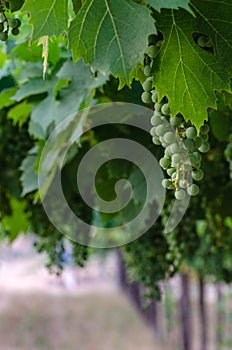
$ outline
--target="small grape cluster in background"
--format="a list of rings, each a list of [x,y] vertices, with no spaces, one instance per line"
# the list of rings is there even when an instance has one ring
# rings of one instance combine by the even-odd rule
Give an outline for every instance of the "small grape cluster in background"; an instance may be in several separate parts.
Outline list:
[[[0,41],[6,41],[8,38],[10,29],[12,35],[17,36],[19,33],[19,28],[21,25],[21,21],[17,18],[9,18],[6,16],[4,2],[2,1],[0,1]]]
[[[206,124],[201,127],[198,134],[196,127],[185,121],[181,114],[172,117],[167,97],[159,101],[157,92],[153,87],[152,67],[154,58],[161,44],[159,39],[155,43],[154,36],[150,37],[149,44],[145,60],[144,75],[147,77],[142,86],[144,91],[141,96],[142,101],[147,104],[153,104],[154,109],[154,113],[151,119],[152,128],[150,132],[152,136],[152,140],[155,145],[161,145],[165,149],[164,156],[159,160],[160,165],[166,172],[168,177],[162,181],[162,186],[167,189],[174,190],[176,199],[183,200],[187,195],[194,196],[199,193],[199,187],[192,181],[201,181],[204,176],[204,171],[200,168],[202,158],[201,153],[209,152],[210,146],[208,142],[209,136],[209,126]]]

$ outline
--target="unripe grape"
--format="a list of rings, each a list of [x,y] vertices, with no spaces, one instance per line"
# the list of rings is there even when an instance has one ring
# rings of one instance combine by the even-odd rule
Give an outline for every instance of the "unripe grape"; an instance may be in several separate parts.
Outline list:
[[[151,91],[152,95],[151,98],[153,103],[157,103],[158,101],[158,92],[154,90]]]
[[[171,158],[172,155],[171,154],[168,148],[166,148],[164,153],[165,155],[165,157],[170,158]]]
[[[208,39],[206,36],[200,35],[202,36],[199,36],[197,40],[197,44],[201,47],[205,47],[207,45]]]
[[[146,79],[142,85],[143,89],[148,92],[150,92],[150,91],[152,87],[152,78],[150,77]]]
[[[192,174],[192,178],[197,181],[201,181],[202,180],[204,176],[204,172],[200,169],[197,169],[193,171]]]
[[[175,153],[177,154],[173,154],[172,157],[172,167],[176,167],[180,165],[182,158],[181,154]]]
[[[207,134],[209,131],[209,127],[206,123],[205,125],[201,126],[200,131],[202,134]]]
[[[175,133],[169,131],[165,133],[163,137],[164,137],[164,141],[169,144],[171,144],[175,142],[176,141],[176,137]]]
[[[168,104],[167,103],[165,104],[161,107],[161,111],[162,113],[163,114],[167,116],[170,114],[170,109]]]
[[[190,139],[184,139],[183,142],[185,146],[185,147],[189,153],[193,152],[195,148],[194,143],[194,141]]]
[[[203,153],[207,153],[209,151],[210,147],[209,143],[207,142],[203,142],[201,146],[199,147],[199,151]]]
[[[152,127],[150,131],[151,136],[156,136],[156,127]]]
[[[170,145],[170,152],[173,154],[178,153],[182,150],[181,149],[178,143],[174,143]]]
[[[9,25],[11,28],[15,28],[19,27],[18,19],[14,18],[12,18],[8,20]]]
[[[168,158],[162,157],[164,158],[161,158],[159,162],[160,166],[164,169],[168,169],[168,168],[170,165],[170,160]]]
[[[185,199],[186,195],[186,194],[185,190],[181,189],[177,190],[175,192],[175,197],[177,200],[181,200]]]
[[[160,116],[158,113],[154,113],[154,114],[151,119],[151,123],[153,126],[157,126],[162,123]]]
[[[170,125],[175,128],[180,126],[182,122],[181,118],[177,116],[173,116],[175,117],[171,117],[170,120]]]
[[[195,127],[190,127],[186,129],[186,136],[188,139],[192,139],[196,138],[197,134],[197,131]]]
[[[184,181],[183,179],[179,181],[179,186],[182,188],[187,188],[187,182],[184,178]]]
[[[146,76],[150,76],[151,74],[151,67],[148,65],[147,64],[144,68],[144,75]]]
[[[170,188],[170,187],[172,184],[171,180],[169,179],[163,179],[162,182],[162,186],[165,188]]]
[[[148,48],[148,49],[147,53],[150,58],[154,58],[156,55],[158,51],[158,49],[156,45],[150,45]]]
[[[171,168],[167,170],[167,174],[170,176],[172,176],[174,172],[175,174],[176,170],[175,168]]]
[[[171,178],[173,182],[177,180],[177,175],[176,170],[171,176]]]
[[[6,41],[8,38],[8,34],[5,30],[5,32],[0,32],[0,40],[2,41]]]
[[[160,145],[161,143],[158,137],[157,136],[153,136],[152,141],[155,145]]]
[[[159,136],[163,136],[165,134],[166,130],[166,126],[162,124],[161,124],[157,126],[156,129],[156,134]]]
[[[190,185],[187,189],[188,194],[191,196],[196,196],[199,192],[199,187],[195,184],[191,184],[193,185]]]
[[[209,135],[207,134],[200,134],[200,137],[203,142],[204,142],[208,141],[209,137]]]
[[[11,32],[13,34],[11,35],[17,36],[19,33],[19,29],[17,28],[13,28]]]
[[[161,112],[161,109],[162,105],[161,104],[157,102],[156,104],[155,102],[155,111],[160,112]]]
[[[141,96],[142,101],[146,104],[151,102],[151,94],[148,92],[144,91]]]
[[[196,148],[199,148],[200,147],[202,143],[202,140],[198,135],[194,141],[194,144]]]

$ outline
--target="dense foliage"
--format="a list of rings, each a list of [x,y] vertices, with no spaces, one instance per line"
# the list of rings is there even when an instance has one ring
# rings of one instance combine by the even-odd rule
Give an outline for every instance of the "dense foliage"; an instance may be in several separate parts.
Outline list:
[[[167,189],[165,203],[160,217],[143,237],[123,247],[124,256],[134,278],[153,288],[155,283],[190,265],[200,274],[213,276],[217,280],[232,281],[232,216],[231,207],[232,183],[232,97],[231,93],[232,55],[232,6],[230,0],[223,1],[177,0],[169,1],[151,0],[147,1],[129,0],[39,0],[1,0],[0,38],[2,42],[0,56],[0,160],[1,164],[0,185],[0,233],[11,241],[22,231],[32,230],[37,234],[36,245],[38,251],[46,251],[50,259],[48,266],[62,268],[65,238],[51,223],[44,212],[39,194],[38,177],[39,164],[45,143],[56,127],[69,116],[87,107],[108,102],[127,102],[149,107],[151,111],[151,135],[128,125],[108,125],[87,131],[73,145],[70,141],[80,127],[85,129],[89,122],[87,113],[78,122],[74,117],[58,129],[55,143],[42,160],[49,179],[42,190],[45,197],[57,172],[61,171],[65,196],[72,210],[85,221],[99,227],[117,227],[130,220],[141,210],[146,192],[146,182],[137,166],[121,159],[115,159],[104,164],[99,170],[96,179],[96,186],[101,197],[108,202],[115,197],[114,185],[122,176],[131,182],[135,194],[125,210],[112,214],[103,213],[91,208],[84,203],[76,185],[76,169],[83,156],[95,145],[110,137],[130,138],[142,144],[158,159],[166,177],[160,185]],[[181,202],[187,196],[192,196],[185,216],[174,230],[167,232],[165,228],[175,201]],[[73,254],[77,263],[83,264],[89,252],[88,248],[73,241]],[[140,227],[152,216],[157,204],[154,198],[149,198],[150,209]],[[58,217],[63,218],[62,208],[57,202],[53,204]],[[65,164],[60,165],[66,153]]]

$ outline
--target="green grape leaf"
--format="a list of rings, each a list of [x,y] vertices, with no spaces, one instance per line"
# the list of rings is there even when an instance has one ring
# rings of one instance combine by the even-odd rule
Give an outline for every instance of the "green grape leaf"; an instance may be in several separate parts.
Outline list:
[[[190,0],[165,0],[167,1],[159,0],[147,0],[145,1],[155,9],[160,12],[161,8],[172,9],[184,8],[186,10],[192,13],[192,11],[189,5]]]
[[[8,114],[8,118],[12,119],[13,120],[13,124],[18,124],[20,128],[25,122],[26,122],[29,117],[31,113],[31,105],[29,104],[25,101],[21,102],[23,103],[18,104],[9,110]]]
[[[22,196],[24,196],[33,191],[37,190],[38,188],[38,175],[34,170],[37,159],[36,155],[32,154],[29,154],[23,161],[21,165],[20,169],[22,172],[21,178],[20,178],[22,186]]]
[[[8,0],[10,7],[11,12],[14,12],[20,10],[25,0]]]
[[[8,107],[16,103],[15,102],[12,98],[15,94],[17,92],[17,88],[11,88],[9,89],[4,91],[0,93],[0,109],[3,109],[4,107]]]
[[[27,205],[25,201],[19,201],[11,196],[10,203],[10,205],[12,210],[12,214],[9,216],[4,216],[1,222],[2,222],[4,228],[8,231],[10,235],[9,238],[10,242],[13,242],[19,234],[23,232],[26,233],[29,227],[29,218],[30,214],[25,212],[26,208],[26,204]]]
[[[41,1],[33,0],[26,0],[22,8],[22,11],[30,13],[31,19],[30,23],[34,25],[33,36],[33,40],[37,39],[43,36],[54,36],[52,35],[58,36],[63,33],[67,29],[68,23],[68,0],[39,0]]]
[[[154,71],[154,83],[161,99],[164,95],[168,96],[172,114],[182,113],[185,119],[189,120],[199,128],[208,117],[207,110],[208,107],[216,108],[217,106],[214,90],[220,91],[223,89],[230,90],[229,79],[228,73],[223,65],[218,62],[216,55],[201,49],[195,42],[192,35],[197,19],[187,13],[183,10],[164,10],[159,18],[159,28],[164,36],[164,41],[153,67]]]
[[[70,47],[73,52],[74,61],[77,61],[81,56],[85,62],[91,65],[94,71],[98,70],[107,76],[111,74],[119,78],[120,82],[119,88],[126,84],[130,85],[135,72],[137,64],[141,62],[147,45],[147,36],[152,33],[156,32],[154,21],[150,15],[150,10],[130,0],[110,0],[106,1],[98,0],[86,0],[83,6],[71,24],[69,32],[69,37]]]

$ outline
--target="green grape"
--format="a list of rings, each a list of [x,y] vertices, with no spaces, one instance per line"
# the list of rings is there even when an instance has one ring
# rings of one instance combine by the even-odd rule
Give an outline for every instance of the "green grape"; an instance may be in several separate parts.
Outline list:
[[[156,45],[150,45],[148,48],[148,49],[147,53],[150,58],[154,58],[156,55],[158,51],[158,49]]]
[[[184,179],[183,179],[179,181],[179,184],[181,188],[187,188],[187,181]]]
[[[152,117],[151,119],[151,123],[153,126],[157,126],[162,123],[161,118],[159,114],[155,112]]]
[[[198,163],[202,162],[201,161],[201,156],[199,152],[192,152],[194,153],[190,154],[189,158],[192,165],[192,166],[197,167]]]
[[[150,131],[151,136],[156,136],[156,128],[154,127],[152,127]]]
[[[165,157],[164,157],[162,158],[161,158],[159,162],[160,166],[164,169],[168,169],[168,167],[169,167],[171,162],[169,161],[171,160]]]
[[[11,28],[15,28],[19,27],[19,24],[17,19],[16,18],[12,18],[8,20],[8,23]]]
[[[157,136],[153,136],[152,141],[155,145],[160,145],[161,143],[158,137]]]
[[[174,172],[173,173],[171,176],[172,181],[176,181],[177,175],[176,171]]]
[[[199,151],[203,153],[207,153],[208,152],[210,148],[210,144],[207,142],[203,142],[201,146],[199,147]]]
[[[6,41],[8,38],[8,34],[5,30],[5,32],[0,32],[0,40],[2,41]]]
[[[162,124],[161,124],[157,126],[156,129],[156,134],[159,136],[163,136],[165,134],[166,130],[166,126]]]
[[[141,96],[142,101],[146,104],[151,102],[151,94],[149,92],[145,91],[144,91]]]
[[[199,187],[195,184],[190,185],[188,188],[187,186],[187,191],[190,196],[196,196],[199,192]]]
[[[175,197],[177,200],[181,200],[185,199],[186,195],[186,194],[185,190],[181,189],[177,190],[175,192]]]
[[[176,167],[179,166],[180,162],[181,162],[182,158],[181,154],[175,153],[177,154],[173,154],[172,157],[172,167]]]
[[[194,143],[194,141],[190,139],[184,139],[183,142],[185,146],[185,147],[189,153],[193,152],[195,148]]]
[[[161,104],[157,102],[156,104],[155,102],[155,111],[160,112],[161,112],[161,109],[162,105]]]
[[[151,74],[151,67],[148,65],[147,64],[144,68],[144,75],[146,76],[150,76]]]
[[[150,91],[152,87],[152,78],[150,77],[148,77],[144,82],[142,85],[142,86],[144,90],[144,91],[149,92],[150,92]]]
[[[209,135],[207,134],[200,134],[200,139],[204,142],[208,141],[209,137]]]
[[[162,115],[163,114],[167,116],[170,114],[170,109],[168,103],[164,104],[161,108]]]
[[[173,144],[176,140],[176,136],[175,133],[169,131],[165,133],[163,137],[164,137],[164,141],[169,144]]]
[[[171,154],[168,148],[166,148],[164,153],[165,155],[165,157],[170,158],[171,158],[172,155]]]
[[[199,36],[197,40],[197,44],[201,47],[206,47],[208,40],[208,38],[206,36],[202,35],[200,36]]]
[[[199,148],[200,147],[202,143],[202,140],[198,135],[194,141],[194,144],[196,148]]]
[[[170,145],[170,151],[172,154],[179,153],[180,153],[181,149],[178,143],[174,143]]]
[[[172,117],[170,119],[170,125],[175,128],[179,127],[181,125],[182,121],[180,117],[176,116]]]
[[[17,28],[13,28],[11,32],[12,32],[12,35],[17,36],[19,33],[19,29]]]
[[[206,123],[205,125],[201,126],[200,131],[202,134],[207,134],[209,131],[209,127]]]
[[[4,30],[4,23],[2,21],[0,24],[0,32],[3,32]]]
[[[158,101],[158,94],[156,90],[152,90],[151,92],[152,94],[151,98],[153,103],[157,103]]]
[[[186,137],[189,139],[193,139],[197,137],[197,131],[195,127],[190,127],[186,129]]]
[[[163,179],[162,182],[162,186],[165,188],[170,188],[170,187],[172,184],[171,180],[169,179]]]
[[[167,168],[167,173],[169,176],[173,176],[171,175],[176,172],[176,169],[174,168],[170,168],[168,170]]]
[[[201,181],[202,180],[204,176],[204,172],[200,169],[195,169],[197,170],[192,171],[192,178],[197,181]]]

